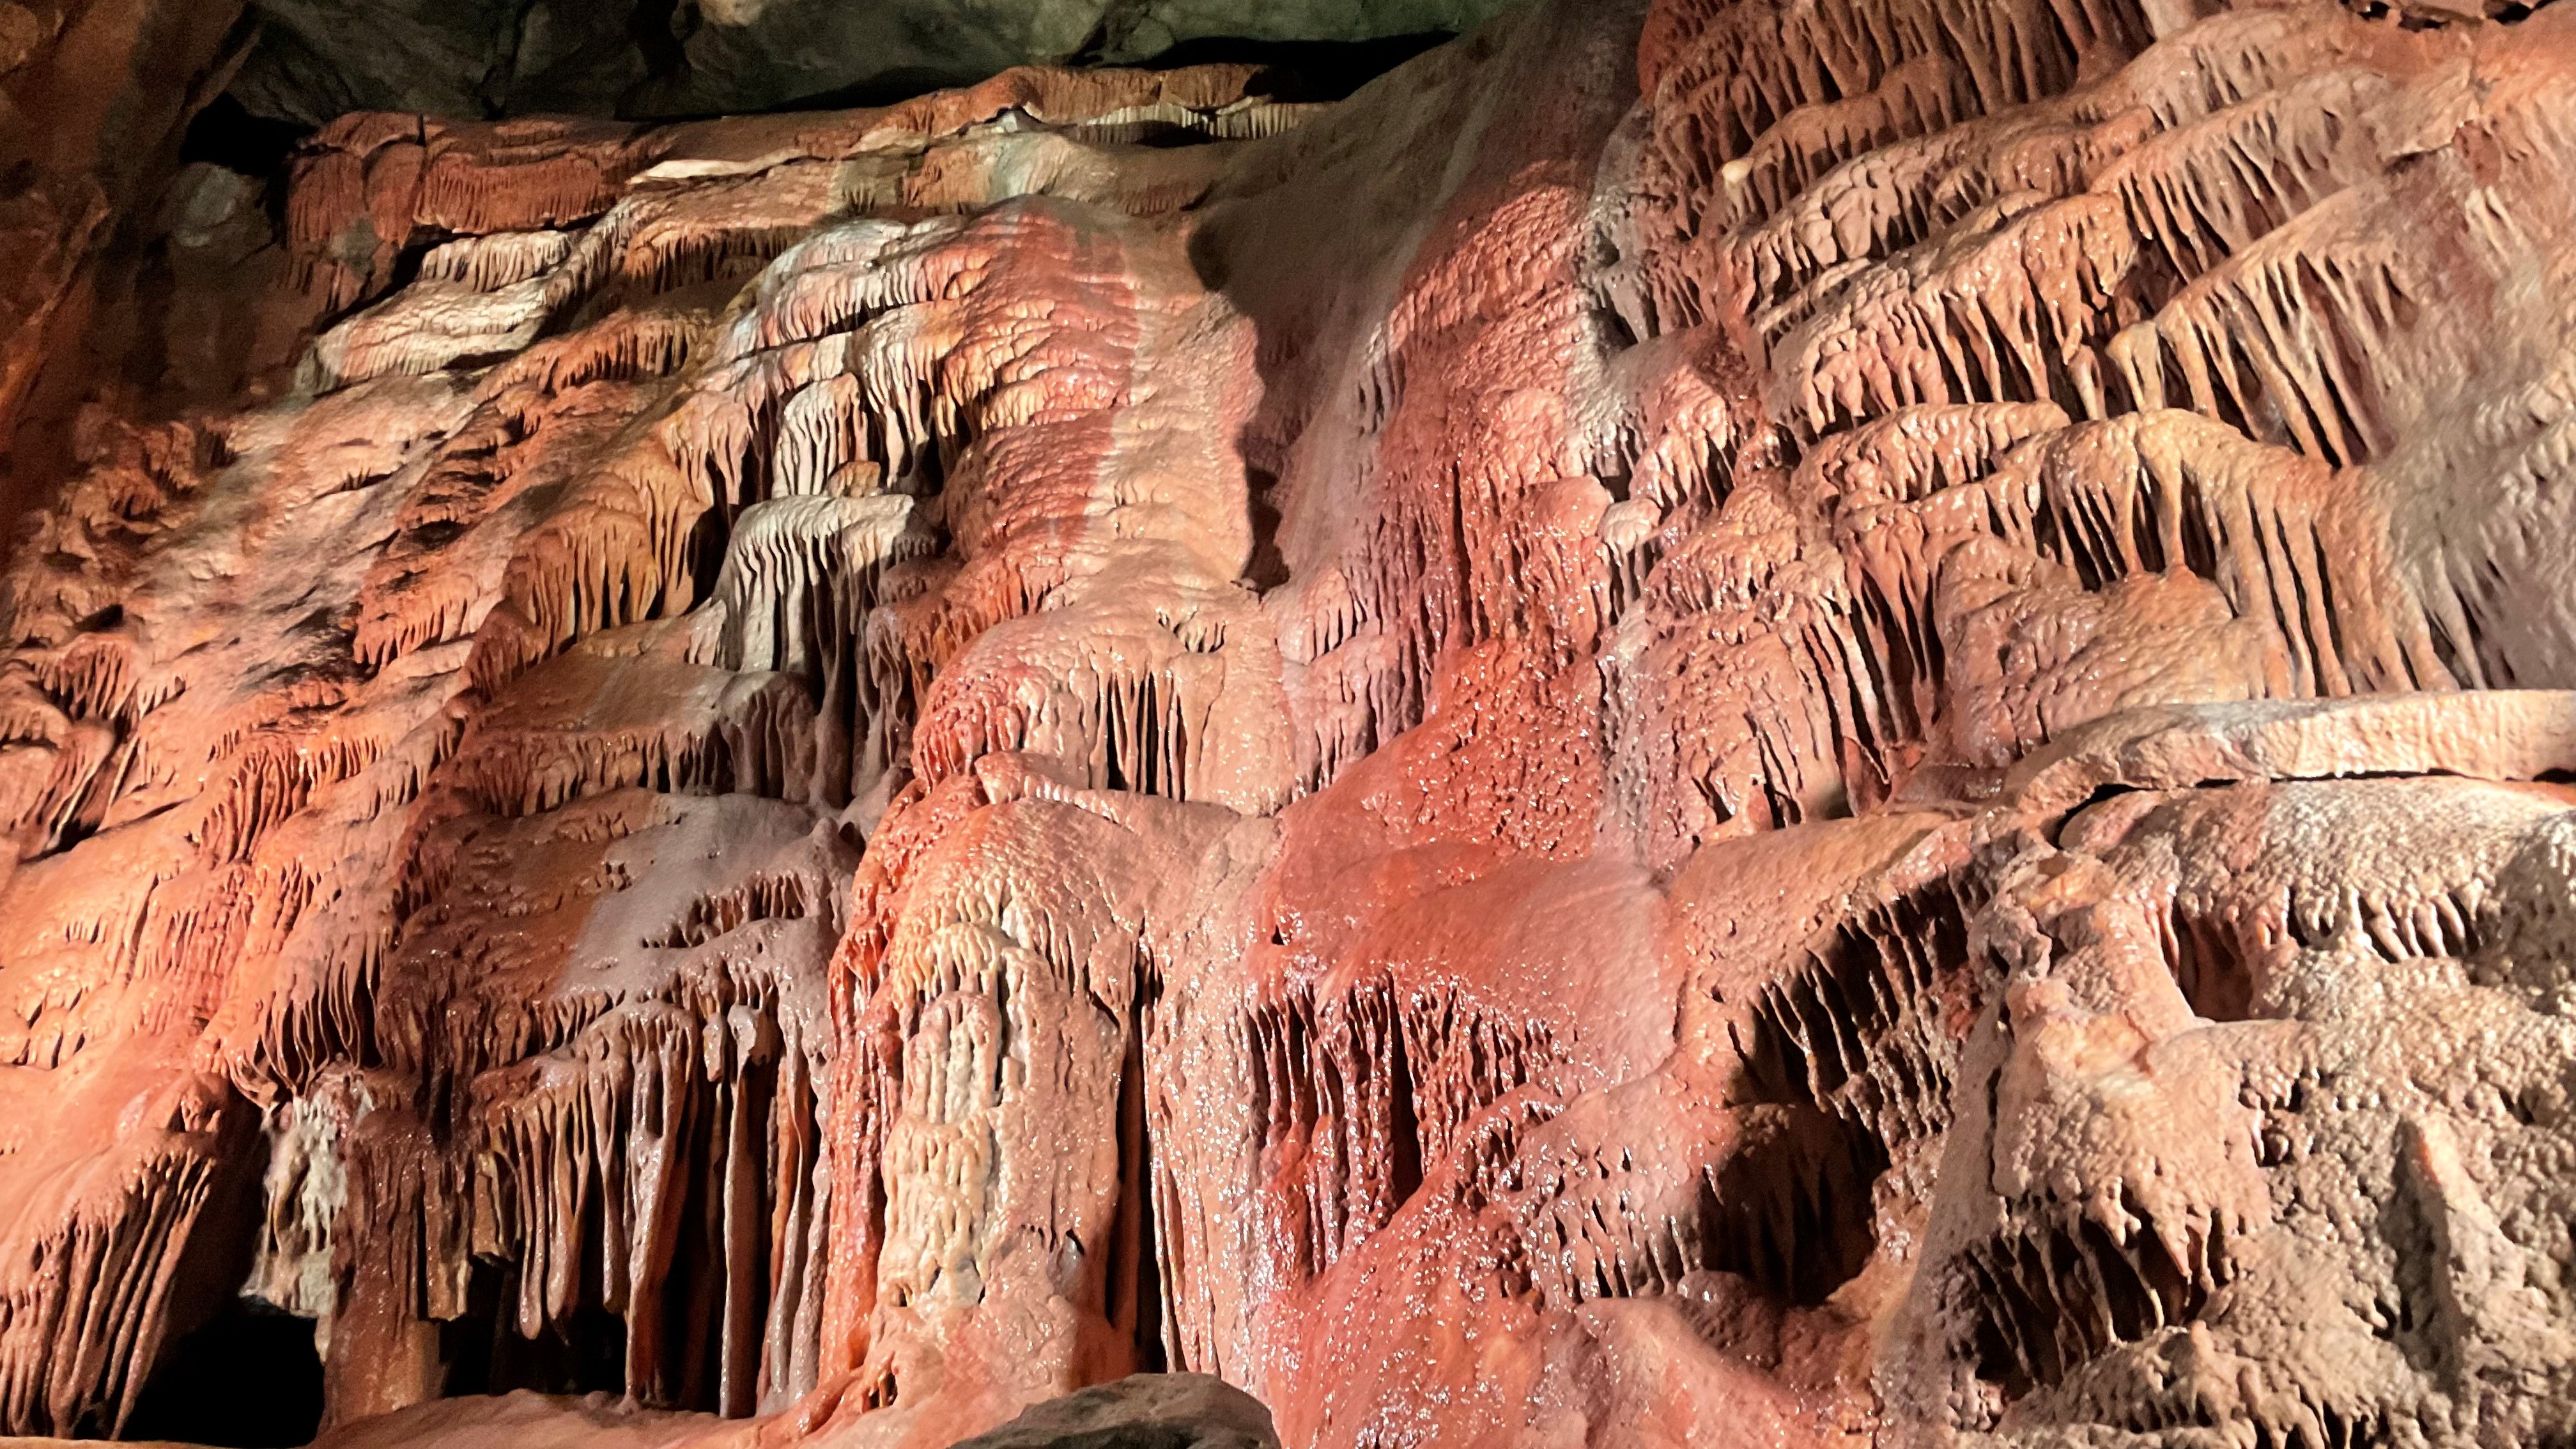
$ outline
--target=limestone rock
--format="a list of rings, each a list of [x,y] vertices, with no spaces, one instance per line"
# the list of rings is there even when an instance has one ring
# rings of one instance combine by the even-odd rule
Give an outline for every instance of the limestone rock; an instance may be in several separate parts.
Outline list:
[[[2575,1437],[2576,577],[2576,10],[2070,0],[1542,0],[1327,104],[1270,94],[1253,65],[1019,69],[891,105],[674,121],[337,114],[267,179],[195,162],[147,213],[99,199],[153,261],[69,395],[0,604],[0,1430],[111,1434],[257,1299],[333,1433],[421,1438],[939,1449],[1140,1371],[1209,1375],[1255,1396],[1295,1447],[2541,1445]],[[102,177],[103,120],[50,177]]]
[[[704,1436],[709,1426],[703,1416],[645,1410],[617,1403],[605,1394],[566,1399],[519,1392],[500,1397],[445,1400],[339,1429],[317,1440],[317,1449],[468,1449],[472,1446],[504,1446],[514,1449],[660,1449]]]
[[[1033,1406],[1008,1424],[959,1444],[956,1449],[1062,1449],[1066,1446],[1090,1446],[1094,1449],[1275,1449],[1279,1442],[1267,1411],[1253,1398],[1211,1376],[1182,1374],[1144,1374]]]
[[[353,109],[414,110],[455,117],[566,112],[640,117],[704,115],[826,103],[876,102],[977,80],[1019,64],[1137,65],[1194,44],[1274,45],[1367,43],[1471,28],[1503,9],[1508,0],[879,0],[861,5],[822,0],[653,0],[630,6],[588,5],[557,0],[255,0],[264,30],[233,91],[253,113],[319,125]]]

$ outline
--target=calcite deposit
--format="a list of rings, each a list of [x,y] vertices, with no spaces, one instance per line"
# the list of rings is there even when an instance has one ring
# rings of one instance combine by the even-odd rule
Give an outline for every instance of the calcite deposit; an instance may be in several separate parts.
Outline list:
[[[200,162],[130,213],[176,258],[125,361],[46,376],[60,447],[18,449],[9,486],[31,506],[0,594],[0,1433],[193,1433],[170,1376],[311,1331],[325,1423],[350,1441],[940,1448],[1137,1370],[1213,1375],[1258,1397],[1290,1449],[1743,1444],[2318,1449],[2576,1444],[2576,688],[2576,8],[2282,0],[1535,0],[1331,103],[1287,99],[1252,66],[1021,70],[885,107],[668,122],[351,112],[312,132],[271,182]]]

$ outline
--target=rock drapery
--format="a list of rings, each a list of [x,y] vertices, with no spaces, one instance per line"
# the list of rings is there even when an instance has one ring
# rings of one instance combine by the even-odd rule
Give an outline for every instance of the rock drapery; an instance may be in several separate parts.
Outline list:
[[[1539,0],[1328,105],[1259,94],[1252,69],[1026,70],[890,107],[675,123],[346,115],[295,154],[273,268],[200,272],[168,341],[296,333],[273,390],[163,414],[108,396],[72,430],[77,461],[12,558],[0,784],[0,1431],[115,1433],[182,1340],[243,1294],[312,1322],[331,1422],[526,1388],[728,1416],[599,1428],[664,1441],[942,1446],[1138,1369],[1215,1374],[1267,1403],[1285,1444],[2546,1444],[2576,1439],[2576,1117],[2570,1117],[2576,614],[2565,551],[2576,419],[2576,13],[2142,0]]]

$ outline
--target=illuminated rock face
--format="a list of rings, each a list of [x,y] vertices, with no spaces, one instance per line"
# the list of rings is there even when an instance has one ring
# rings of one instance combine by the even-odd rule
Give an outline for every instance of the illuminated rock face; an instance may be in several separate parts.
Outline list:
[[[11,575],[0,798],[16,846],[0,926],[0,1430],[111,1430],[183,1339],[241,1291],[316,1322],[331,1420],[524,1387],[764,1420],[606,1425],[593,1404],[548,1432],[939,1447],[1138,1368],[1213,1373],[1261,1398],[1287,1445],[2552,1443],[2576,1434],[2576,1024],[2576,592],[2568,577],[2576,428],[2576,19],[1963,0],[1558,0],[1525,8],[1329,107],[1247,98],[1248,71],[1024,72],[887,110],[686,123],[335,121],[296,159],[276,316],[318,316],[282,400],[153,424],[100,407]],[[441,1405],[374,1432],[484,1433]]]

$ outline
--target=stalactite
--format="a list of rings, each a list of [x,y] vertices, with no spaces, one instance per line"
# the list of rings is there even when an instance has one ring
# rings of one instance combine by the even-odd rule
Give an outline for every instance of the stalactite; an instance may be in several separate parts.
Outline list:
[[[2566,1295],[2549,1265],[2562,1106],[2566,700],[2538,690],[2575,670],[2555,552],[2570,450],[2564,17],[2375,17],[2312,2],[2204,15],[2162,0],[1655,0],[1645,12],[1556,0],[1327,106],[1277,102],[1255,69],[1024,71],[887,107],[664,125],[347,117],[298,150],[284,220],[318,334],[290,393],[220,419],[143,427],[110,395],[63,430],[75,467],[1,584],[0,917],[0,1428],[110,1432],[213,1301],[201,1253],[315,1326],[335,1416],[514,1388],[780,1418],[764,1433],[951,1443],[1037,1399],[1136,1367],[1215,1370],[1266,1395],[1297,1445],[1739,1436],[1786,1443],[2183,1432],[2261,1443],[2563,1438]]]
[[[195,1241],[217,1198],[230,1191],[227,1156],[242,1150],[249,1117],[217,1087],[181,1074],[147,1087],[134,1128],[150,1145],[131,1175],[85,1173],[78,1196],[53,1204],[59,1224],[29,1241],[32,1268],[0,1294],[0,1425],[38,1435],[114,1434],[131,1413],[174,1310],[203,1312],[203,1304],[173,1302],[191,1254],[220,1253]]]

